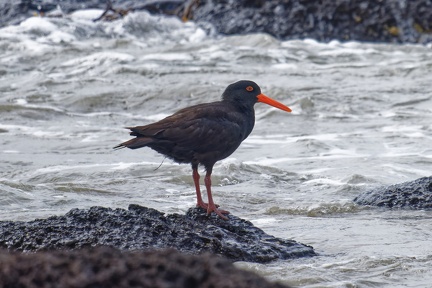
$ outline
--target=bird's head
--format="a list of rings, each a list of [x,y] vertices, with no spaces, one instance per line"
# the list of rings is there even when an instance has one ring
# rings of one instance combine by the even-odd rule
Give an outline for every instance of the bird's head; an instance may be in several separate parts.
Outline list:
[[[222,95],[223,101],[227,101],[232,103],[237,106],[241,107],[245,107],[250,109],[253,108],[254,104],[258,102],[262,102],[282,110],[289,112],[291,112],[291,109],[283,104],[261,93],[261,89],[255,82],[247,80],[242,80],[229,85],[226,89]]]

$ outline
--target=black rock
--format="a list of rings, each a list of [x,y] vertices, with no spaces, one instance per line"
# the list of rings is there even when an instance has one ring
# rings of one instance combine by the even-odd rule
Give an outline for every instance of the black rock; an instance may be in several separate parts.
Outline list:
[[[18,24],[27,18],[35,15],[39,15],[43,16],[56,9],[60,9],[65,15],[81,9],[106,9],[108,1],[106,0],[24,0],[18,1],[4,0],[0,0],[0,27],[10,25]],[[151,13],[173,15],[184,4],[185,0],[112,0],[112,7],[116,9],[121,9],[131,11],[147,10]]]
[[[189,209],[185,215],[173,214],[167,216],[156,210],[136,205],[130,205],[128,210],[93,207],[87,210],[81,209],[73,209],[63,216],[55,216],[45,219],[40,219],[28,222],[0,222],[0,248],[22,251],[34,251],[58,249],[74,249],[93,246],[106,245],[125,250],[140,250],[152,248],[174,248],[180,251],[195,254],[207,252],[218,254],[235,261],[246,261],[263,263],[278,259],[288,259],[315,255],[313,248],[290,240],[281,239],[268,235],[248,221],[239,218],[233,215],[229,215],[229,220],[225,221],[214,215],[209,216],[200,208]]]
[[[100,247],[96,248],[68,251],[46,251],[34,253],[10,253],[4,250],[0,250],[0,287],[60,287],[64,288],[79,287],[114,287],[118,288],[127,287],[180,288],[206,287],[223,288],[284,288],[288,287],[277,283],[272,283],[253,273],[236,268],[230,261],[211,254],[204,254],[199,256],[182,254],[172,249],[167,250],[124,252],[111,247]]]
[[[230,35],[264,32],[282,40],[311,38],[319,41],[326,42],[333,40],[350,41],[348,40],[376,42],[411,43],[427,43],[432,42],[432,0],[401,0],[395,1],[387,0],[383,1],[369,0],[324,0],[320,1],[310,0],[239,0],[233,1],[219,0],[116,0],[111,2],[114,9],[125,11],[135,11],[146,10],[152,13],[170,15],[176,14],[183,19],[193,20],[206,29],[214,30],[209,27],[209,22],[218,33]],[[24,0],[18,1],[0,0],[0,27],[5,25],[16,24],[35,13],[42,15],[58,7],[66,14],[80,9],[93,8],[105,9],[107,5],[107,0]],[[117,19],[118,17],[108,17],[105,19]]]
[[[214,25],[218,32],[224,34],[243,34],[259,32],[265,32],[279,39],[299,39],[310,38],[325,42],[335,39],[345,41],[350,40],[376,42],[414,43],[426,43],[432,41],[432,21],[432,4],[431,0],[393,1],[383,1],[325,0],[320,1],[310,0],[239,0],[235,1],[217,0],[200,0],[200,5],[194,10],[192,19],[198,22],[208,22]]]
[[[402,208],[425,209],[432,208],[432,176],[430,177],[425,177],[412,181],[380,188],[373,189],[358,196],[354,199],[354,202],[361,205],[369,205],[381,207],[396,208]]]

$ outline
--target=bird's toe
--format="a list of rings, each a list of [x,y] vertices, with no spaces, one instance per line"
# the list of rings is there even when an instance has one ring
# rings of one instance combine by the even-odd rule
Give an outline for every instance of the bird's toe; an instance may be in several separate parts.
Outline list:
[[[231,212],[222,209],[218,209],[215,204],[213,207],[209,206],[207,210],[207,214],[209,215],[213,212],[218,215],[218,216],[224,220],[228,220],[228,218],[223,214],[228,214]]]

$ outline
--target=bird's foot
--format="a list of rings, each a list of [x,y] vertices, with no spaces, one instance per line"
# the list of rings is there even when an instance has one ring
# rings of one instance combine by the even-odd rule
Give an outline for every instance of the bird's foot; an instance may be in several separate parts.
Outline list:
[[[207,209],[207,214],[209,215],[213,212],[217,214],[218,216],[224,220],[228,220],[228,218],[223,214],[228,214],[231,212],[224,210],[220,209],[219,210],[217,205],[208,205],[209,207]]]
[[[208,203],[202,202],[198,202],[196,206],[202,208],[206,210],[208,215],[209,215],[213,212],[215,213],[221,218],[225,220],[229,220],[228,219],[224,214],[228,214],[231,212],[222,209],[218,209],[220,206],[216,204],[210,205]]]

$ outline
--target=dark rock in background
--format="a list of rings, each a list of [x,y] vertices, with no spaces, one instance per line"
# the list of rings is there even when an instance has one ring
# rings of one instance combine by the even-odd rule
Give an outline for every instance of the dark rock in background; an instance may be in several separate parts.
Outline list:
[[[50,12],[59,8],[63,14],[67,14],[82,9],[106,9],[108,1],[106,0],[18,0],[14,1],[6,0],[0,0],[0,27],[10,25],[18,24],[25,19],[34,15],[45,15]],[[133,11],[146,10],[152,13],[163,14],[167,14],[171,15],[176,13],[177,9],[180,9],[185,0],[112,0],[113,7]]]
[[[235,261],[246,261],[263,263],[278,259],[287,259],[315,255],[313,248],[293,241],[281,239],[268,235],[248,221],[229,214],[229,220],[225,221],[213,214],[209,218],[202,209],[198,208],[189,209],[186,215],[173,214],[167,216],[156,210],[136,205],[130,205],[128,210],[93,207],[88,210],[80,209],[73,209],[63,216],[55,216],[45,219],[40,219],[28,222],[0,222],[0,248],[28,252],[33,251],[75,249],[93,246],[106,245],[125,250],[142,250],[152,248],[174,248],[180,251],[195,254],[207,252],[218,254]]]
[[[369,205],[381,207],[396,208],[428,209],[432,208],[432,177],[428,177],[420,178],[416,180],[399,184],[392,185],[388,187],[377,188],[357,196],[354,200],[355,203],[362,205]]]
[[[376,42],[411,43],[427,43],[432,42],[432,0],[367,0],[362,1],[352,0],[241,0],[170,0],[118,0],[112,1],[114,8],[130,11],[147,10],[154,13],[171,15],[175,14],[184,19],[190,19],[207,28],[210,22],[218,33],[230,35],[264,32],[282,40],[311,38],[319,41],[326,42],[333,40],[350,41],[348,40]],[[24,0],[18,1],[0,0],[0,26],[16,24],[35,13],[42,14],[50,11],[58,6],[66,14],[79,9],[90,8],[106,9],[107,0]]]
[[[299,39],[310,38],[325,42],[335,39],[345,41],[350,40],[375,42],[424,43],[432,41],[432,1],[428,0],[399,1],[391,0],[375,1],[337,0],[324,0],[320,1],[310,0],[240,0],[236,1],[202,0],[199,8],[194,11],[193,19],[198,22],[203,21],[212,23],[221,34],[244,34],[254,32],[263,32],[268,33],[280,39]]]
[[[10,253],[0,250],[0,287],[60,287],[64,288],[75,287],[113,287],[120,288],[124,287],[185,288],[199,287],[228,288],[282,288],[287,286],[276,283],[270,283],[262,277],[258,276],[253,273],[236,268],[230,261],[214,255],[206,254],[198,256],[182,254],[174,250],[167,250],[139,252],[122,252],[114,248],[106,247],[69,251],[47,251],[35,253]]]

